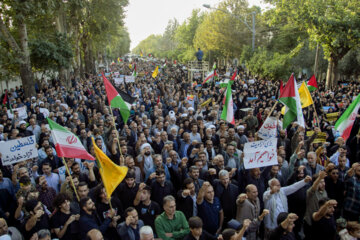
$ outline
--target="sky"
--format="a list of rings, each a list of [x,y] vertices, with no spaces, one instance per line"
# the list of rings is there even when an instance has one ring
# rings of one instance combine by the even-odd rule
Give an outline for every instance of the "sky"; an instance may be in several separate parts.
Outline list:
[[[135,48],[139,42],[143,40],[152,34],[162,34],[167,26],[169,20],[176,18],[179,22],[181,24],[190,16],[193,9],[199,8],[203,11],[210,11],[202,6],[204,4],[209,4],[213,7],[216,7],[220,0],[130,0],[126,12],[125,24],[128,29],[130,35],[131,43],[130,49]],[[266,5],[262,4],[260,0],[248,0],[250,6],[256,5],[265,8]]]

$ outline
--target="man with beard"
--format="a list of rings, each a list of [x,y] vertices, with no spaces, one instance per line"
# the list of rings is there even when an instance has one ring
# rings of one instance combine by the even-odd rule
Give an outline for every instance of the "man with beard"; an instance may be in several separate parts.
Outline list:
[[[322,199],[319,202],[320,209],[316,212],[312,214],[311,238],[312,239],[335,239],[336,233],[336,224],[334,216],[335,206],[336,208],[337,204],[336,200],[330,200],[328,198]]]
[[[124,216],[125,214],[125,221],[121,223],[117,226],[117,230],[118,234],[122,240],[135,240],[140,239],[140,235],[139,231],[142,226],[144,226],[144,222],[138,218],[138,213],[136,209],[132,207],[130,207],[125,210]]]
[[[76,175],[79,180],[79,182],[86,182],[90,188],[95,187],[97,183],[95,177],[94,170],[94,166],[95,162],[84,162],[84,166],[88,168],[89,170],[89,174],[82,173],[81,170],[80,165],[78,162],[74,162],[71,167],[72,173],[72,175]]]
[[[165,171],[162,169],[157,169],[155,173],[155,180],[152,181],[151,186],[152,191],[151,198],[152,200],[156,202],[161,206],[163,205],[163,198],[168,195],[173,195],[174,191],[173,184],[169,181],[165,179]]]
[[[124,209],[125,209],[133,205],[133,202],[135,198],[139,188],[139,184],[135,182],[135,174],[133,170],[129,170],[123,182],[122,181],[116,189],[115,192],[120,200],[122,204]]]
[[[239,149],[241,149],[242,150],[244,146],[244,144],[248,142],[248,139],[244,132],[245,131],[245,127],[243,125],[239,125],[237,128],[237,136],[238,136],[240,140],[239,142],[240,144]]]
[[[153,160],[151,154],[151,147],[149,143],[145,143],[141,145],[140,149],[140,153],[137,157],[137,164],[140,168],[142,172],[143,176],[147,172],[152,168],[154,167]]]
[[[347,220],[356,221],[357,221],[360,214],[360,193],[359,195],[360,189],[360,164],[358,163],[354,163],[351,168],[348,172],[348,177],[349,177],[345,182],[345,190],[346,192],[344,206],[344,216],[345,214]]]
[[[142,182],[143,180],[140,168],[137,166],[135,166],[135,162],[133,157],[131,156],[126,156],[125,161],[125,163],[129,170],[133,170],[135,174],[135,182],[138,183]]]
[[[316,159],[316,153],[314,152],[308,152],[307,154],[307,158],[308,162],[305,164],[304,165],[306,168],[307,174],[311,176],[312,176],[316,174],[320,171],[324,170],[324,167],[319,164],[317,164]]]
[[[112,222],[112,217],[113,219],[115,215],[115,211],[114,209],[110,209],[107,216],[106,216],[104,221],[102,222],[101,222],[99,217],[96,213],[96,208],[94,203],[89,197],[85,197],[80,200],[80,208],[81,210],[79,223],[80,225],[81,239],[85,239],[88,232],[93,229],[99,229],[103,236]]]

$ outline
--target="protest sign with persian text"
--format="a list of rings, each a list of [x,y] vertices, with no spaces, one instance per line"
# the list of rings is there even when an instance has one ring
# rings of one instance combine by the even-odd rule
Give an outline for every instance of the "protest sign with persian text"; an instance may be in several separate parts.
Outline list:
[[[258,136],[262,138],[262,139],[266,139],[275,138],[277,137],[277,119],[274,117],[268,117],[262,125],[258,132]]]
[[[36,146],[36,140],[34,135],[27,137],[18,139],[4,142],[1,143],[1,146],[0,151],[2,155],[1,159],[4,166],[9,165],[26,160],[38,157],[38,152]]]
[[[244,148],[244,160],[243,158],[245,169],[249,169],[268,166],[276,165],[278,164],[277,157],[277,153],[276,149],[277,145],[277,138],[270,138],[270,139],[252,142],[245,143]]]

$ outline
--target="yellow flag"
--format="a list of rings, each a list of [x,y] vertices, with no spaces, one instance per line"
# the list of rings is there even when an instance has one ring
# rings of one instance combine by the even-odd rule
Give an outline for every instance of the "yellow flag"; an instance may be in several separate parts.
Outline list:
[[[92,138],[92,142],[93,144],[97,162],[99,170],[108,199],[110,199],[111,196],[113,192],[117,187],[123,180],[127,174],[128,168],[123,166],[119,166],[111,161],[107,156],[107,155],[100,150],[95,143],[94,138]]]
[[[313,104],[313,101],[311,95],[305,82],[305,80],[301,85],[299,89],[298,90],[300,98],[300,103],[301,101],[302,108],[305,108]]]
[[[140,51],[140,56],[143,57],[143,53],[141,52]]]
[[[159,70],[158,69],[158,65],[153,72],[152,75],[152,77],[155,79],[157,77]]]
[[[128,65],[129,69],[132,69],[132,64],[130,64]]]
[[[210,103],[212,100],[212,98],[210,98],[199,105],[202,107],[207,106],[209,103],[210,105]]]

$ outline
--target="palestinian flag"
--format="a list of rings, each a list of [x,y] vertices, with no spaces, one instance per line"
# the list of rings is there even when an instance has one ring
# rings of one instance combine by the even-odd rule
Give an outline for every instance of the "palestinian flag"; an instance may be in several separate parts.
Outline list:
[[[307,83],[307,86],[310,92],[314,91],[318,89],[318,87],[315,75],[312,75],[312,76]]]
[[[283,129],[286,129],[289,124],[297,119],[298,123],[302,126],[305,127],[304,119],[303,117],[300,99],[299,95],[295,78],[293,74],[292,74],[283,90],[280,95],[279,100],[282,103],[286,106],[283,121]]]
[[[211,71],[208,75],[207,75],[202,84],[204,84],[208,82],[212,79],[218,76],[216,72],[216,70]]]
[[[136,62],[134,65],[134,70],[132,74],[132,76],[136,77],[137,73],[136,69],[137,71]]]
[[[234,125],[235,125],[234,115],[234,111],[232,95],[231,85],[232,84],[228,83],[227,88],[223,102],[223,109],[221,115],[221,119]]]
[[[335,124],[335,129],[339,131],[340,135],[346,140],[349,138],[354,122],[357,116],[360,105],[360,93],[356,98],[346,110]]]
[[[120,111],[124,123],[127,123],[128,119],[130,115],[131,104],[123,100],[123,99],[121,96],[112,85],[108,79],[103,75],[103,79],[107,95],[108,101],[110,106],[114,108],[118,108]]]
[[[76,158],[88,160],[95,160],[95,158],[86,151],[79,138],[71,132],[66,129],[53,121],[51,119],[47,118],[51,131],[51,135],[53,140],[54,140],[56,152],[59,157]]]

